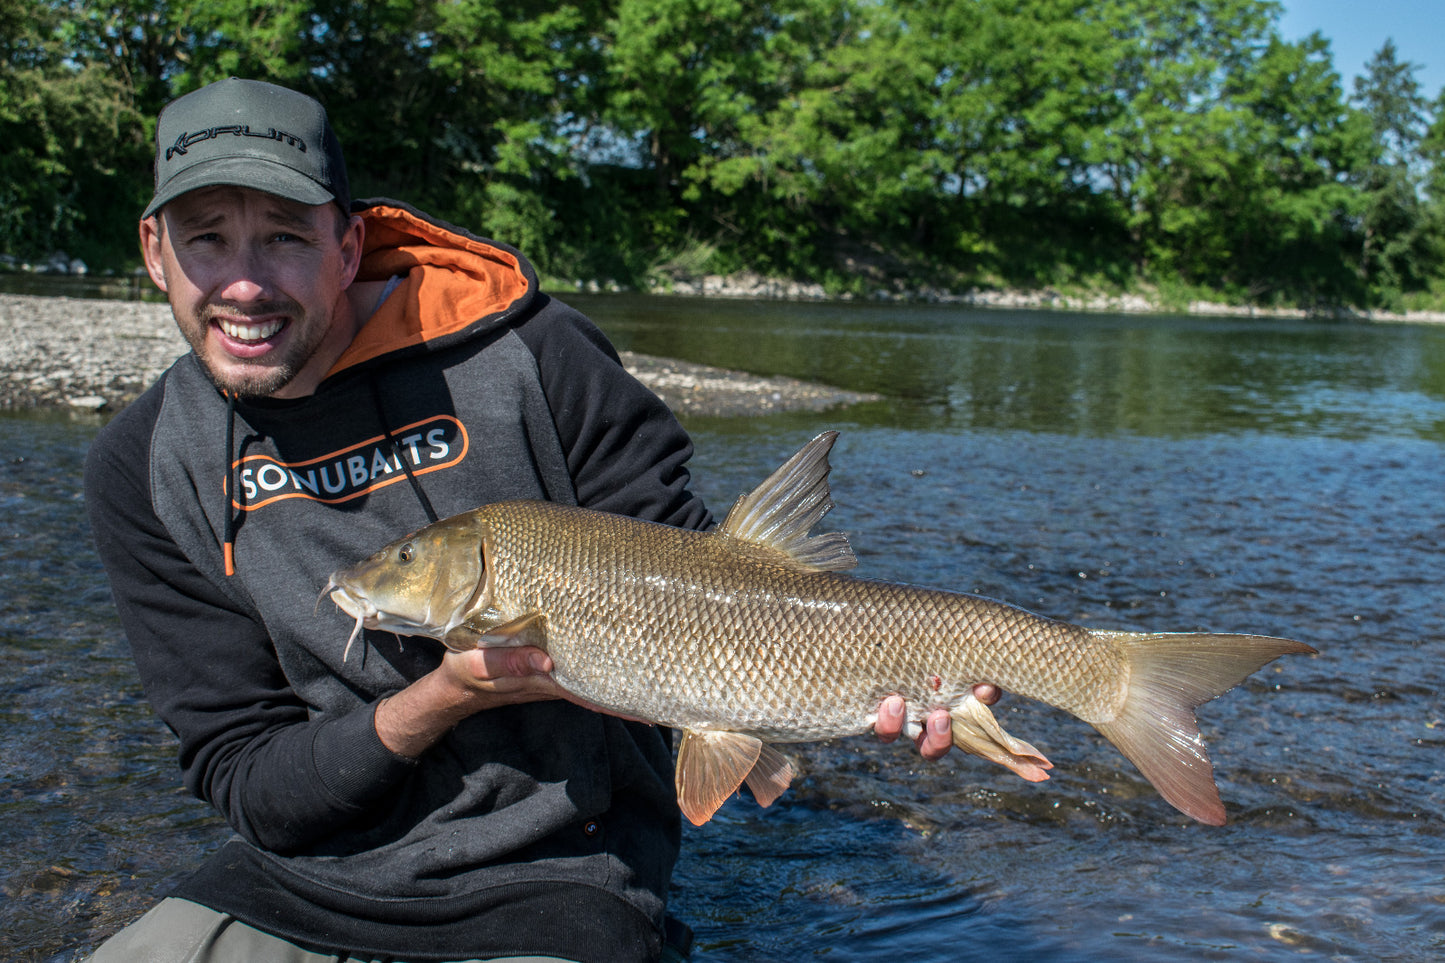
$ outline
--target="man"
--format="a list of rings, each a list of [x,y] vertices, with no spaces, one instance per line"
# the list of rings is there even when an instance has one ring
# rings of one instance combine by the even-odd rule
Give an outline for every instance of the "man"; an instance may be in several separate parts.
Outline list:
[[[583,316],[538,291],[534,270],[519,253],[390,200],[351,203],[343,156],[321,105],[296,91],[233,78],[178,99],[161,112],[157,133],[156,191],[139,224],[144,262],[193,350],[101,432],[87,462],[86,494],[93,528],[148,697],[178,738],[185,785],[225,815],[236,834],[173,894],[99,950],[95,960],[556,959],[617,961],[656,958],[664,951],[665,895],[680,840],[667,732],[596,713],[566,701],[543,651],[527,648],[450,653],[428,642],[373,633],[346,659],[349,619],[316,600],[330,573],[426,522],[503,498],[545,498],[700,529],[710,514],[687,487],[691,443],[664,404],[624,372],[611,346]],[[934,713],[919,745],[932,758],[948,750],[947,713]],[[904,706],[896,697],[880,707],[879,735],[890,740],[903,728]]]

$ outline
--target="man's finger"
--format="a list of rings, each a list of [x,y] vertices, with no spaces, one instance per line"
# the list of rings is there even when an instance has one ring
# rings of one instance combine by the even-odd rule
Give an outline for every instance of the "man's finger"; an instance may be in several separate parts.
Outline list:
[[[883,742],[891,742],[897,739],[904,727],[906,706],[904,701],[900,696],[894,695],[884,699],[880,704],[878,715],[874,728],[876,736]]]
[[[925,759],[934,760],[942,758],[953,745],[951,720],[947,711],[940,709],[930,713],[925,730],[918,738],[917,743],[920,753]]]
[[[469,668],[476,679],[483,680],[524,677],[550,673],[554,667],[552,661],[546,653],[534,647],[503,647],[499,648],[482,648],[466,654]]]

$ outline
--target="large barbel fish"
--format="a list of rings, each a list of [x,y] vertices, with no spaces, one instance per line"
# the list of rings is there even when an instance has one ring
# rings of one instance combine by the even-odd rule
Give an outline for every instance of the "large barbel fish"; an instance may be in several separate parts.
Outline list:
[[[881,698],[897,693],[907,700],[912,730],[937,706],[949,710],[956,746],[1008,767],[1029,781],[1045,780],[1050,763],[1036,748],[1005,733],[971,688],[982,682],[1058,707],[1091,724],[1129,758],[1171,804],[1201,822],[1218,825],[1226,819],[1194,710],[1280,655],[1315,651],[1297,641],[1249,635],[1128,633],[1079,627],[983,597],[837,574],[857,564],[845,535],[809,533],[832,505],[827,478],[834,431],[816,438],[733,507],[721,527],[705,534],[576,507],[533,501],[498,502],[436,522],[332,577],[325,591],[362,627],[436,638],[452,649],[528,644],[546,649],[555,665],[554,678],[568,691],[605,711],[681,729],[675,781],[680,808],[699,825],[745,782],[765,807],[789,786],[793,767],[772,745],[859,734],[873,725]]]

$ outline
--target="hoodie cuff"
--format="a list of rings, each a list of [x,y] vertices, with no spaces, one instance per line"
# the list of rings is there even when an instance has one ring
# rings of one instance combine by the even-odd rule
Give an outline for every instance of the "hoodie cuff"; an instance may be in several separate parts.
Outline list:
[[[312,744],[312,763],[323,786],[345,805],[356,807],[364,806],[389,790],[413,771],[419,762],[393,753],[381,741],[376,731],[374,719],[377,703],[318,725]]]

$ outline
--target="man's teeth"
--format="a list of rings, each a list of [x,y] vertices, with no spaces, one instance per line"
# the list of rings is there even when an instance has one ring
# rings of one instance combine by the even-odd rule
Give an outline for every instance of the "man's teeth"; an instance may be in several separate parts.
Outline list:
[[[278,332],[283,326],[283,321],[274,321],[252,325],[222,320],[220,324],[221,329],[229,336],[235,339],[245,341],[260,341],[269,338]]]

